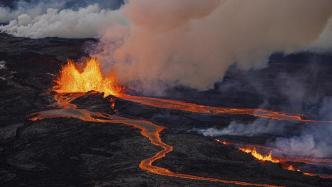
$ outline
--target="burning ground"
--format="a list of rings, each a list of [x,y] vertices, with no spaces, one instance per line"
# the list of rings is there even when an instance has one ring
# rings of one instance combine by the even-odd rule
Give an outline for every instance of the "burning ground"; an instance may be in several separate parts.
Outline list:
[[[62,89],[54,89],[61,69],[67,62],[67,58],[78,60],[87,55],[84,50],[86,45],[97,42],[93,39],[64,39],[50,38],[34,40],[1,34],[0,61],[1,110],[0,151],[0,181],[2,186],[159,186],[182,186],[186,185],[197,186],[205,185],[216,186],[243,184],[256,185],[263,184],[293,186],[331,186],[331,180],[313,176],[304,175],[303,172],[289,171],[282,163],[261,162],[238,148],[253,146],[260,152],[270,154],[268,148],[280,137],[287,139],[301,135],[306,128],[324,128],[329,125],[328,118],[323,122],[315,122],[307,120],[320,120],[320,99],[315,104],[302,103],[292,104],[298,100],[292,100],[278,84],[277,80],[269,72],[291,81],[301,78],[302,72],[317,73],[315,79],[300,86],[311,88],[319,80],[319,98],[325,98],[331,93],[329,89],[331,68],[327,62],[332,58],[328,55],[322,55],[303,53],[289,56],[277,55],[272,58],[267,68],[250,72],[239,70],[235,67],[230,68],[223,82],[216,84],[215,88],[205,92],[197,91],[183,87],[178,87],[167,90],[168,99],[164,100],[115,94],[107,96],[93,91],[82,94],[68,94]],[[250,134],[233,133],[213,134],[213,137],[204,137],[192,129],[205,130],[212,127],[218,130],[222,130],[232,124],[243,124],[245,129],[263,119],[272,123],[273,130],[245,131]],[[286,162],[294,167],[306,165],[304,160],[291,160]],[[327,175],[331,172],[325,163],[319,172]],[[135,95],[133,90],[120,89],[122,93]],[[230,143],[225,145],[216,141],[216,138],[226,140]],[[267,109],[256,113],[248,109],[264,108]],[[302,59],[315,59],[315,72],[311,69],[313,61]],[[165,155],[153,156],[164,150],[169,154]],[[306,98],[316,94],[308,91]],[[271,111],[282,111],[291,113],[275,113]],[[295,78],[287,78],[291,75],[299,75]],[[278,125],[282,126],[280,130],[274,130]],[[287,106],[297,107],[298,111]],[[318,167],[310,164],[305,167]],[[187,104],[193,102],[198,104]]]

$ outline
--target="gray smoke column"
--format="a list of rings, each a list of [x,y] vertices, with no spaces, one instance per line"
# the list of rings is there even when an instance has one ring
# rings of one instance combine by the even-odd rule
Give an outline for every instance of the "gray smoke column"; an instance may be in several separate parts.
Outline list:
[[[151,88],[151,84],[160,81],[173,85],[180,84],[199,89],[209,89],[215,81],[222,79],[225,72],[230,65],[236,63],[242,68],[248,69],[262,67],[270,54],[277,51],[290,52],[309,46],[320,37],[332,12],[332,1],[328,0],[253,0],[249,1],[237,0],[226,1],[220,0],[209,0],[205,1],[199,0],[171,0],[165,1],[143,0],[137,1],[129,0],[121,11],[130,22],[129,27],[122,32],[123,36],[116,31],[109,29],[101,40],[102,51],[97,56],[101,57],[108,64],[112,64],[112,68],[115,69],[123,82],[140,81],[147,88]],[[114,41],[120,38],[121,44]]]

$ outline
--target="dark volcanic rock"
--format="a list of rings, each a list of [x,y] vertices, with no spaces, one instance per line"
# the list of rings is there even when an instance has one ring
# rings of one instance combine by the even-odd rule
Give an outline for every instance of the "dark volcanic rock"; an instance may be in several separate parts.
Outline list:
[[[96,182],[110,181],[114,184],[123,177],[127,177],[131,174],[142,173],[137,167],[139,161],[149,156],[148,152],[152,151],[156,151],[146,139],[142,138],[137,131],[120,125],[109,125],[89,124],[74,120],[59,119],[57,120],[47,120],[29,125],[27,124],[20,130],[15,139],[5,144],[1,159],[2,171],[6,175],[7,181],[2,180],[2,186],[56,186],[60,185],[69,186],[94,186]]]
[[[25,116],[33,112],[39,111],[53,102],[52,97],[45,95],[53,85],[53,81],[61,66],[65,63],[67,58],[80,58],[85,55],[83,47],[88,42],[92,42],[95,40],[87,39],[85,40],[49,38],[36,40],[24,38],[17,38],[6,34],[0,33],[0,61],[2,65],[0,69],[0,86],[1,90],[0,97],[0,113],[1,111],[0,122],[1,126],[24,121]]]

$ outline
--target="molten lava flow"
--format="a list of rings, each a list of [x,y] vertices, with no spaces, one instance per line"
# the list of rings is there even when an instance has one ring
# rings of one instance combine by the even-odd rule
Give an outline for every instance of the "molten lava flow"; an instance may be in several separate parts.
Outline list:
[[[167,99],[133,96],[122,94],[122,87],[118,85],[115,76],[111,75],[107,77],[103,76],[101,69],[100,64],[96,58],[91,58],[86,60],[84,67],[81,72],[74,62],[69,60],[67,64],[62,69],[59,76],[56,81],[56,85],[53,90],[58,93],[84,93],[90,91],[95,91],[103,93],[105,97],[110,95],[114,95],[126,100],[127,100],[149,106],[166,109],[179,110],[188,112],[201,113],[216,115],[248,115],[256,117],[276,120],[293,121],[307,123],[323,123],[323,121],[305,120],[302,115],[284,113],[261,109],[239,108],[214,107],[179,101]],[[329,120],[327,123],[332,123]]]
[[[155,98],[136,96],[132,96],[123,94],[118,97],[123,99],[138,103],[143,105],[160,108],[166,109],[177,110],[188,112],[207,114],[218,115],[247,115],[256,117],[261,118],[277,120],[286,121],[292,121],[306,123],[332,123],[332,121],[325,121],[309,120],[303,119],[303,116],[299,114],[290,114],[262,109],[240,108],[216,107],[214,107],[185,102],[175,100]]]
[[[218,115],[248,115],[262,118],[309,123],[322,122],[311,120],[305,120],[302,115],[295,115],[261,109],[232,108],[207,106],[191,103],[165,99],[124,95],[121,88],[116,82],[115,76],[104,77],[101,72],[100,65],[96,59],[92,58],[85,61],[85,67],[80,71],[72,60],[63,67],[57,80],[54,89],[57,93],[84,93],[90,91],[103,92],[105,97],[110,95],[114,95],[126,100],[149,106],[167,109],[198,113]],[[30,119],[36,121],[48,118],[75,118],[83,121],[99,123],[122,124],[140,129],[143,136],[149,139],[151,143],[163,149],[153,156],[142,161],[139,166],[142,170],[152,173],[160,175],[193,180],[198,180],[248,186],[274,186],[267,184],[258,184],[238,181],[196,176],[188,174],[177,173],[165,168],[160,167],[153,165],[156,161],[161,159],[169,153],[173,151],[173,147],[165,143],[161,140],[160,135],[164,128],[145,120],[137,120],[125,118],[118,116],[95,112],[90,111],[86,109],[78,109],[71,101],[76,97],[75,94],[56,96],[56,100],[63,109],[58,109],[40,112],[33,115]],[[254,149],[250,150],[244,149],[242,151],[249,153],[259,160],[268,161],[279,164],[279,160],[272,158],[272,153],[265,155],[260,154]],[[228,146],[229,142],[222,142],[224,144]]]
[[[248,148],[242,147],[244,148],[239,148],[240,151],[250,154],[255,158],[258,160],[262,161],[266,161],[274,163],[279,163],[280,161],[276,159],[275,160],[272,156],[272,152],[268,152],[270,153],[268,155],[264,155],[258,152],[257,152],[256,148]]]
[[[117,95],[121,92],[121,88],[116,83],[116,79],[112,76],[104,77],[101,71],[100,65],[96,58],[91,58],[86,60],[84,68],[80,72],[79,70],[73,61],[69,60],[67,64],[63,67],[57,80],[56,81],[55,91],[58,93],[73,93],[93,91],[104,93],[104,96],[113,95]]]
[[[71,106],[65,108],[59,109],[49,110],[36,113],[31,115],[30,120],[33,121],[37,121],[45,119],[56,118],[75,118],[87,122],[101,123],[108,124],[121,124],[139,129],[141,130],[141,135],[147,138],[153,144],[163,149],[155,154],[155,155],[140,162],[139,167],[143,170],[154,174],[185,179],[205,181],[214,182],[237,185],[250,186],[272,187],[277,185],[264,184],[252,183],[233,180],[227,180],[215,178],[197,176],[188,174],[177,173],[168,169],[153,165],[155,162],[165,157],[169,153],[173,151],[173,147],[165,143],[161,140],[160,135],[164,128],[153,123],[145,120],[138,120],[126,118],[114,115],[110,115],[105,113],[94,112],[84,109],[80,109],[76,106],[72,106],[75,104],[65,103],[72,101],[77,95],[72,94],[73,98],[69,99],[70,95],[59,95],[57,101],[61,101],[61,105],[60,103],[59,106]]]

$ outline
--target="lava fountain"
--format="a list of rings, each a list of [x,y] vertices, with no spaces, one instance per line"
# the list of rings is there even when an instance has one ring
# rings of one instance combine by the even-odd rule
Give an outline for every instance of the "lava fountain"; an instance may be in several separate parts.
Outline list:
[[[84,93],[90,91],[96,91],[104,94],[104,96],[115,95],[119,95],[122,89],[117,82],[114,75],[112,74],[105,76],[102,74],[100,64],[96,58],[90,58],[85,61],[85,66],[81,72],[73,60],[68,60],[67,64],[63,66],[59,76],[56,81],[56,85],[54,89],[57,93],[71,93],[80,92]]]

